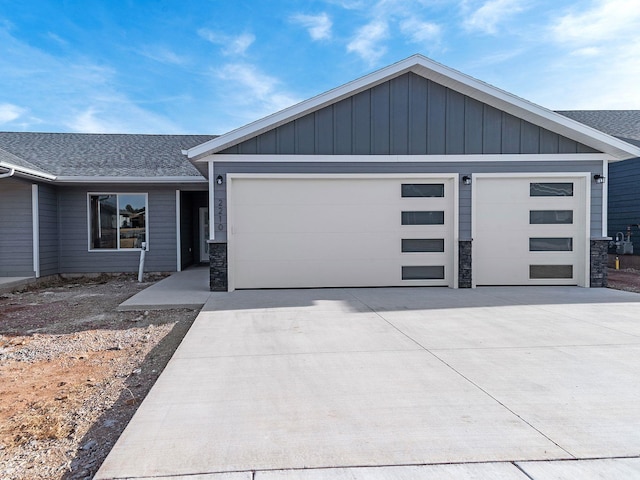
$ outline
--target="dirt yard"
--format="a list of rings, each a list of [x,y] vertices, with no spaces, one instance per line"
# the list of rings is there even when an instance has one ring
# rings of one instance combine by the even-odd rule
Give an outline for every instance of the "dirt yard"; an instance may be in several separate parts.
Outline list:
[[[19,292],[0,294],[0,479],[91,479],[165,366],[197,315],[195,310],[172,310],[141,312],[117,312],[116,307],[124,300],[152,284],[154,279],[140,284],[131,275],[93,279],[58,280]]]
[[[37,479],[91,479],[163,369],[197,315],[197,311],[175,310],[140,312],[117,312],[116,307],[127,298],[152,284],[154,279],[140,285],[132,276],[59,281],[12,293],[0,294],[0,478],[16,480]],[[611,288],[640,292],[640,271],[609,270],[609,279]]]

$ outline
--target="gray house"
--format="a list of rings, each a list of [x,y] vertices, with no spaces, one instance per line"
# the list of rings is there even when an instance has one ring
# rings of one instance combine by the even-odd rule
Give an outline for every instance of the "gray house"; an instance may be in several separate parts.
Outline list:
[[[631,234],[634,255],[640,255],[640,157],[620,162],[612,163],[609,168],[608,182],[608,235],[613,238],[622,233],[627,240],[627,233]],[[562,111],[561,114],[640,147],[640,110],[604,110],[602,111]]]
[[[606,285],[607,215],[609,164],[640,157],[640,146],[536,105],[417,55],[221,136],[43,134],[35,133],[0,133],[0,276],[40,276],[58,273],[137,271],[139,250],[145,242],[148,271],[175,271],[202,260],[211,262],[211,289],[370,286],[562,285],[597,286]]]
[[[182,151],[213,138],[201,135],[130,135],[17,133],[0,132],[0,277],[40,277],[54,274],[137,271],[142,241],[146,244],[147,271],[175,271],[208,258],[207,245],[205,241],[208,200],[206,178],[183,156]]]
[[[396,286],[557,285],[601,286],[606,284],[607,220],[606,180],[610,163],[640,156],[640,147],[517,97],[417,55],[188,150],[190,160],[208,165],[211,212],[211,282],[212,289],[363,286]]]

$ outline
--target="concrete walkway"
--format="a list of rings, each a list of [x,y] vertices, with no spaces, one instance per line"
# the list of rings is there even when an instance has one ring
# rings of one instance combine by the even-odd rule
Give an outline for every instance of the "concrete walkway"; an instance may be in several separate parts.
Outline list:
[[[178,308],[200,309],[205,305],[211,294],[209,287],[209,267],[198,267],[189,268],[183,271],[175,273],[140,292],[119,305],[118,310],[122,311],[133,310],[156,310]]]
[[[243,291],[213,294],[174,356],[128,426],[95,478],[169,478],[247,480],[303,479],[551,479],[640,478],[640,295],[610,290],[567,287],[514,287],[455,290],[434,288],[404,288]]]

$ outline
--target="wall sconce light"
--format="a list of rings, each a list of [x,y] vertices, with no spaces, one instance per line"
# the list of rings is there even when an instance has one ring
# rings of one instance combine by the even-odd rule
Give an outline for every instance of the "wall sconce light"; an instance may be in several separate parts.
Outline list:
[[[216,182],[218,185],[222,185],[223,183],[223,179],[222,175],[218,175],[216,178]]]
[[[462,178],[462,183],[465,185],[471,185],[472,181],[472,180],[471,176],[465,175]]]
[[[593,176],[595,183],[599,184],[603,184],[605,181],[606,177],[603,176],[599,174],[597,174]]]

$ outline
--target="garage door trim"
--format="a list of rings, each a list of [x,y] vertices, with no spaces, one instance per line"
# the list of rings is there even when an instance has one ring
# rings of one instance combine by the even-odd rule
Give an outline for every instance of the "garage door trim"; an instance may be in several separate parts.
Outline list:
[[[310,179],[314,180],[323,179],[379,179],[410,179],[431,181],[436,180],[443,180],[451,182],[453,198],[450,198],[453,218],[452,233],[452,268],[449,286],[453,288],[458,288],[458,251],[459,229],[459,173],[430,174],[416,173],[366,174],[302,174],[298,173],[284,174],[278,173],[274,174],[268,173],[229,173],[226,177],[227,230],[228,234],[227,242],[228,276],[228,291],[235,291],[235,276],[233,260],[235,256],[234,236],[235,232],[234,221],[234,181],[245,179],[284,179],[288,180],[303,179]]]

